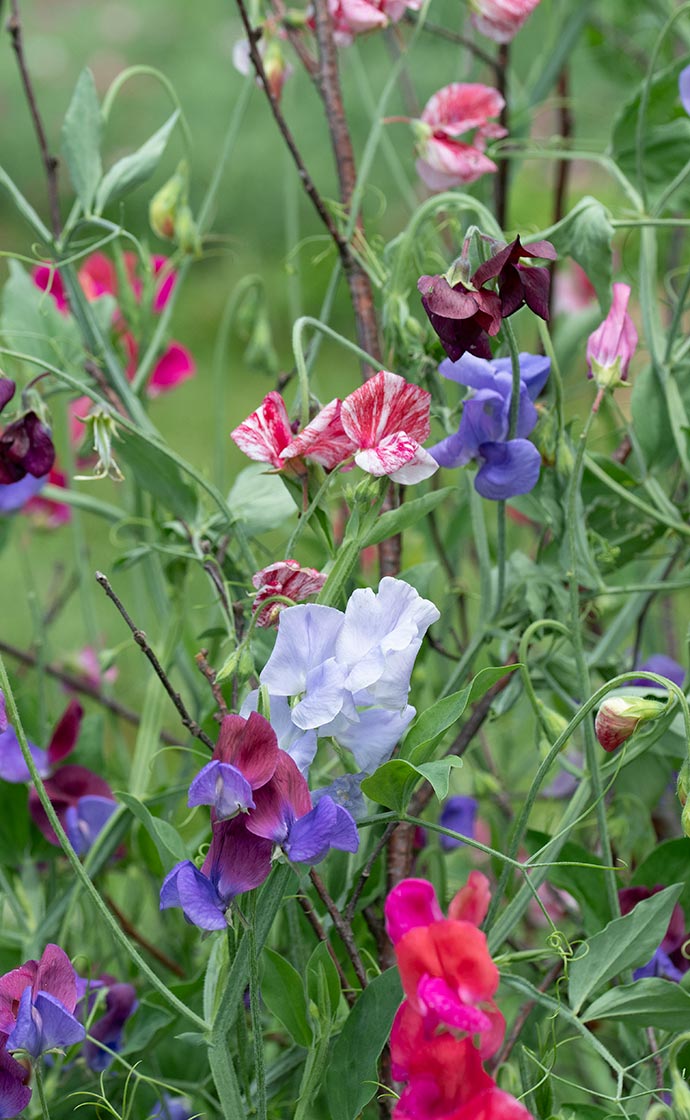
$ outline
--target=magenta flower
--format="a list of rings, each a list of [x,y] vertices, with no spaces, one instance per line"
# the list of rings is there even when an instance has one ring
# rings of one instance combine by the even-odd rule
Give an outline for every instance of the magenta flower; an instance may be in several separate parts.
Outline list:
[[[473,8],[472,22],[479,31],[497,43],[509,43],[521,28],[529,16],[539,4],[540,0],[470,0]]]
[[[225,913],[236,896],[260,885],[270,873],[272,845],[270,841],[247,832],[243,816],[230,820],[220,821],[214,825],[212,843],[200,870],[190,861],[179,862],[167,875],[162,885],[160,895],[160,908],[181,907],[187,921],[205,930],[225,929],[226,923]]]
[[[85,1031],[74,1015],[77,999],[77,987],[76,974],[66,954],[57,945],[48,944],[39,962],[32,960],[0,978],[0,1029],[8,1033],[6,1046],[9,1051],[24,1050],[35,1059],[48,1050],[67,1047],[84,1039]]]
[[[321,861],[331,848],[353,852],[357,851],[359,842],[356,825],[349,812],[327,795],[322,796],[313,808],[307,783],[290,756],[281,751],[273,778],[256,793],[256,806],[246,819],[246,829],[256,836],[265,838],[280,846],[291,861],[312,864]]]
[[[274,602],[262,607],[266,600],[276,595],[283,595],[296,603],[301,602],[318,593],[326,582],[326,575],[312,568],[302,568],[297,561],[288,559],[268,566],[256,573],[252,578],[252,584],[257,590],[253,606],[257,626],[264,628],[276,625],[281,611],[286,604]]]
[[[284,465],[281,455],[292,439],[292,432],[284,401],[278,392],[272,390],[265,397],[260,407],[231,432],[231,437],[238,447],[252,460],[269,463],[279,471]]]
[[[690,66],[687,66],[680,71],[679,78],[679,93],[682,106],[686,113],[690,115]]]
[[[224,717],[212,761],[201,770],[190,786],[188,802],[189,807],[205,804],[213,806],[216,820],[225,820],[254,808],[253,791],[263,786],[274,776],[280,750],[275,733],[266,719],[254,711],[247,720],[237,714]]]
[[[430,393],[393,373],[382,370],[343,400],[341,415],[344,430],[356,447],[355,461],[362,469],[376,477],[387,475],[394,481],[406,484],[415,483],[431,476],[438,468],[438,464],[421,444],[430,434]]]
[[[611,307],[606,318],[594,332],[589,336],[586,353],[588,372],[588,377],[594,379],[600,389],[615,387],[627,380],[630,362],[637,347],[638,335],[634,324],[627,311],[631,288],[625,283],[615,283],[613,287],[613,297]]]
[[[439,90],[427,103],[419,121],[413,122],[420,157],[416,165],[418,174],[432,191],[440,191],[471,183],[483,175],[497,170],[496,164],[484,154],[487,139],[506,136],[506,129],[490,120],[500,115],[505,103],[503,97],[496,89],[476,83],[454,83]],[[458,138],[469,132],[474,132],[471,142],[463,142]]]

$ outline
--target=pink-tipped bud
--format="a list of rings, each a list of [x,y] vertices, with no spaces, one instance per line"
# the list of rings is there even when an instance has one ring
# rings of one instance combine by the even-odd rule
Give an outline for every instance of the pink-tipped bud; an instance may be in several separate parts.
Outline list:
[[[640,723],[657,718],[664,710],[666,706],[663,702],[635,697],[610,697],[605,700],[600,707],[595,720],[595,730],[598,741],[605,751],[613,752],[634,733]]]
[[[630,362],[638,344],[637,330],[627,311],[631,290],[627,284],[617,282],[613,287],[613,297],[611,307],[606,318],[588,339],[586,354],[588,370],[588,377],[593,378],[600,389],[613,388],[627,380]]]

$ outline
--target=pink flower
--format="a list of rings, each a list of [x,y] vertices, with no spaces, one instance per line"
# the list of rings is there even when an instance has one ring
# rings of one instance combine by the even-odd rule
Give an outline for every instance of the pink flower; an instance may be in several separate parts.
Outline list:
[[[285,465],[280,455],[292,439],[292,433],[284,401],[278,392],[272,390],[265,397],[260,407],[231,432],[231,437],[238,447],[252,460],[271,463],[275,469],[280,469]]]
[[[421,7],[421,0],[329,0],[329,7],[334,23],[335,42],[341,46],[350,45],[356,35],[388,26],[391,22],[396,24],[403,16],[406,9],[417,10]]]
[[[342,402],[336,398],[324,407],[310,423],[296,436],[291,441],[281,454],[282,459],[290,459],[299,456],[311,459],[319,463],[328,470],[332,470],[355,452],[356,446],[345,431],[342,420]]]
[[[420,157],[416,164],[419,175],[432,191],[439,191],[473,182],[482,175],[497,170],[496,165],[484,153],[486,139],[506,136],[506,129],[489,119],[499,116],[506,102],[496,89],[480,84],[454,83],[439,90],[428,102],[419,121],[412,123],[418,135],[418,150]],[[459,141],[458,137],[473,130],[475,134],[471,143]]]
[[[282,595],[296,602],[301,602],[318,593],[326,581],[326,575],[312,568],[302,568],[297,561],[289,559],[283,562],[277,562],[257,572],[252,578],[252,583],[259,593],[255,597],[253,609],[256,615],[256,626],[267,627],[277,624],[279,614],[285,605],[277,601],[261,608],[261,604],[273,596]]]
[[[391,372],[381,371],[347,397],[342,403],[341,416],[343,428],[356,448],[355,461],[362,469],[376,477],[388,475],[395,481],[406,484],[415,483],[431,476],[438,468],[438,464],[420,445],[430,434],[430,393]]]
[[[475,9],[472,18],[473,24],[480,32],[498,43],[509,43],[521,28],[529,16],[538,5],[539,0],[472,0],[472,5]]]
[[[637,346],[638,340],[637,330],[627,311],[631,288],[625,283],[615,283],[613,287],[613,297],[611,307],[606,318],[588,339],[586,354],[589,378],[594,378],[599,388],[613,388],[627,379],[630,362]]]
[[[35,267],[33,273],[33,281],[37,287],[51,295],[59,311],[63,314],[69,314],[69,306],[61,277],[55,267],[49,263]]]

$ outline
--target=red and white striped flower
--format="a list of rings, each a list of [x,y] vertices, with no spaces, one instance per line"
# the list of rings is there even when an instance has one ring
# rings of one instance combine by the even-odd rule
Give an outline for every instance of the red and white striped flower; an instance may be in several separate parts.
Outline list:
[[[263,606],[267,599],[277,595],[285,596],[296,603],[303,602],[320,591],[326,581],[326,575],[313,568],[303,568],[296,560],[289,560],[277,562],[257,572],[252,578],[252,584],[257,590],[253,608],[256,615],[256,625],[263,628],[277,624],[280,611],[287,605],[280,602],[273,602]]]
[[[454,83],[441,89],[429,100],[422,113],[420,120],[413,123],[418,139],[418,150],[420,157],[416,165],[419,175],[431,190],[438,191],[473,182],[484,174],[497,171],[496,164],[484,154],[487,139],[505,136],[507,130],[490,119],[499,116],[504,106],[504,99],[496,89],[478,83]],[[457,139],[462,135],[475,130],[471,143]]]
[[[356,448],[355,461],[363,470],[377,477],[387,475],[397,482],[408,484],[418,482],[432,475],[439,468],[437,463],[420,444],[430,435],[430,393],[415,385],[406,382],[403,377],[387,371],[381,371],[343,400],[341,411],[342,426]]]
[[[507,43],[511,41],[538,5],[541,0],[472,0],[473,12],[472,21],[477,30],[497,43]]]
[[[265,397],[260,407],[231,432],[231,437],[238,447],[252,460],[271,463],[277,470],[285,465],[280,455],[292,439],[292,433],[284,401],[278,392],[272,390]]]
[[[336,398],[327,404],[317,415],[290,443],[281,453],[281,459],[286,460],[298,457],[310,458],[328,470],[332,470],[355,452],[356,446],[344,430],[341,416],[342,402]]]

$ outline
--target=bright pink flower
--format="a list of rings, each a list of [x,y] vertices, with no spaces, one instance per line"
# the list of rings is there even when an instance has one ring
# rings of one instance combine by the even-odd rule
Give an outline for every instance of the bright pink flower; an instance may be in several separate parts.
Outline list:
[[[594,378],[600,388],[613,387],[627,379],[630,362],[637,346],[638,340],[637,330],[627,311],[631,288],[625,283],[615,283],[613,287],[613,297],[611,307],[606,318],[588,339],[586,354],[589,378]]]
[[[480,32],[498,43],[507,43],[511,41],[534,10],[538,6],[539,0],[471,0],[474,11],[472,18],[473,24]]]
[[[44,529],[55,529],[71,520],[71,508],[68,504],[44,497],[39,492],[29,499],[23,507],[22,512],[30,516],[35,525]],[[64,473],[52,467],[48,475],[48,484],[67,490],[67,479]]]
[[[430,393],[393,373],[381,371],[347,397],[342,403],[341,416],[343,427],[357,449],[354,460],[362,469],[377,477],[388,475],[395,481],[406,484],[415,483],[429,477],[438,469],[438,464],[420,445],[430,434]]]
[[[280,469],[285,465],[280,455],[292,439],[292,433],[284,401],[278,392],[272,390],[265,397],[260,407],[231,432],[231,437],[238,447],[252,460],[271,463],[276,469]]]
[[[69,306],[62,281],[58,271],[53,265],[45,264],[34,268],[32,276],[36,286],[51,295],[59,311],[64,314],[69,314]]]
[[[101,688],[104,684],[113,683],[118,678],[118,669],[114,665],[105,670],[102,669],[97,652],[93,647],[87,646],[80,650],[74,659],[77,670],[86,683],[95,688]]]
[[[500,93],[494,88],[479,84],[454,83],[441,89],[430,99],[422,113],[420,121],[413,123],[418,135],[418,149],[420,157],[416,164],[419,175],[432,191],[439,191],[473,182],[482,175],[497,170],[495,163],[483,153],[487,139],[505,136],[507,130],[490,119],[500,115],[505,103]],[[459,141],[458,137],[473,130],[474,136],[471,143]]]
[[[425,927],[432,923],[444,919],[433,885],[428,881],[423,879],[408,878],[399,883],[388,895],[385,906],[386,928],[393,945],[397,945],[401,938],[411,929],[421,926]]]
[[[281,454],[281,459],[290,459],[298,456],[312,459],[330,471],[356,451],[356,446],[344,430],[342,419],[342,402],[337,398],[328,403],[305,428],[295,436]]]
[[[467,921],[477,926],[481,924],[486,916],[490,902],[490,889],[489,882],[485,875],[480,872],[473,870],[469,875],[466,885],[457,892],[449,906],[449,918],[460,921]]]
[[[147,384],[147,396],[154,398],[176,387],[183,382],[193,377],[196,372],[196,365],[190,352],[178,342],[173,341],[155,364]],[[138,355],[139,349],[134,336],[129,333],[123,337],[129,356],[127,375],[130,379],[135,375],[138,363]]]
[[[256,616],[256,626],[267,627],[277,624],[279,615],[285,604],[274,602],[262,608],[261,604],[271,597],[277,595],[282,595],[296,602],[303,602],[320,591],[326,581],[326,575],[312,568],[302,568],[297,561],[288,559],[271,565],[257,572],[252,578],[252,583],[258,592],[254,600],[253,610]]]
[[[117,295],[117,277],[115,268],[111,260],[103,254],[94,252],[85,262],[78,272],[78,277],[83,291],[89,301],[93,301],[106,294]]]

